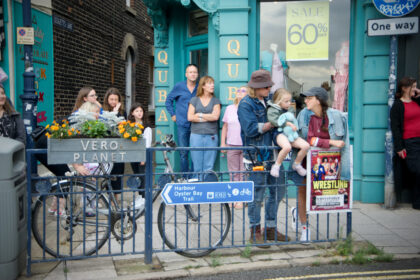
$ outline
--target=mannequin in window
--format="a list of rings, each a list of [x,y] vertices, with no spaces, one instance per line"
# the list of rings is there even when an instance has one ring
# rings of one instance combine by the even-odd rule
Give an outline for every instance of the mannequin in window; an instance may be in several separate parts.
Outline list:
[[[287,74],[288,66],[285,59],[285,51],[278,51],[278,45],[271,42],[269,50],[264,50],[266,51],[261,52],[260,61],[261,68],[271,72],[272,78],[274,84],[271,89],[271,93],[275,92],[279,88],[287,88],[285,76]]]
[[[334,97],[333,108],[344,112],[347,108],[346,104],[347,96],[348,83],[349,69],[349,41],[344,41],[346,42],[342,42],[340,50],[336,52],[335,67],[335,72],[334,79],[335,83],[334,90]]]

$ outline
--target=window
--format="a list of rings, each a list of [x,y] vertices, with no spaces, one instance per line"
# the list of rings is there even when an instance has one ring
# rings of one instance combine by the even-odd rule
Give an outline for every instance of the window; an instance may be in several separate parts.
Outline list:
[[[188,31],[189,37],[206,34],[208,33],[208,17],[207,13],[201,10],[194,10],[189,13],[189,18]]]
[[[299,96],[301,92],[313,87],[326,83],[330,86],[330,102],[333,107],[343,111],[347,111],[348,97],[349,36],[350,22],[350,0],[331,0],[327,1],[300,1],[260,2],[260,67],[271,72],[275,83],[273,91],[277,88],[284,87],[293,93],[298,109],[302,107],[303,100]]]
[[[154,81],[154,57],[151,57],[149,63],[149,75],[148,80],[150,93],[149,91],[149,98],[148,111],[151,112],[155,110],[155,102],[154,91],[155,89],[153,81]]]
[[[133,52],[131,48],[127,48],[126,59],[126,80],[125,105],[126,111],[130,110],[132,102],[133,83],[133,79],[134,75],[133,74],[133,69],[134,57]]]
[[[126,0],[126,5],[127,7],[131,7],[131,0]]]

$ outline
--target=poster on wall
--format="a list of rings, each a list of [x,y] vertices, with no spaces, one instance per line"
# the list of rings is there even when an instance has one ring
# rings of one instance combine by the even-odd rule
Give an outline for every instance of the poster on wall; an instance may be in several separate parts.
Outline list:
[[[340,149],[336,148],[323,149],[321,148],[313,148],[308,152],[307,163],[307,170],[308,174],[307,178],[311,178],[307,182],[307,203],[306,208],[308,213],[325,213],[344,212],[351,211],[352,205],[352,183],[348,180],[341,180],[340,175],[341,160]]]
[[[286,60],[289,61],[327,60],[328,60],[329,46],[329,1],[304,1],[300,2],[292,2],[287,4],[286,25]]]
[[[53,31],[52,16],[38,10],[32,8],[32,26],[34,29],[33,63],[35,78],[34,86],[35,93],[38,97],[37,111],[36,115],[38,124],[45,125],[53,121],[54,107],[54,72],[53,49]],[[16,90],[17,96],[23,93],[23,87],[24,59],[24,46],[15,44],[15,53],[17,54],[16,63]],[[15,2],[15,8],[16,22],[18,26],[22,26],[22,7],[21,3]],[[16,98],[16,107],[20,112],[22,108],[22,102],[20,98]]]

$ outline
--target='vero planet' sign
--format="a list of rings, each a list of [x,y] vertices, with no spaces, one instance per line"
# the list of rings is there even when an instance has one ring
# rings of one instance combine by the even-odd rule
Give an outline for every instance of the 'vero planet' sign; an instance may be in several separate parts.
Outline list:
[[[137,143],[126,139],[114,138],[88,139],[84,138],[82,139],[67,139],[63,140],[57,139],[48,139],[48,163],[51,164],[87,163],[99,163],[122,162],[140,162],[145,161],[145,139],[140,139]]]
[[[377,19],[368,20],[368,36],[376,36],[393,35],[414,34],[418,33],[419,27],[419,17],[405,17],[403,18]]]

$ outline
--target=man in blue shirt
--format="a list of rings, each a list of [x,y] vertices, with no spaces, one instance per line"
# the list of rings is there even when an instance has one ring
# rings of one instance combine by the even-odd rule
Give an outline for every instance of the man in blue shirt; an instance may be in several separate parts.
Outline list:
[[[192,97],[196,96],[198,73],[198,67],[193,64],[187,65],[185,75],[187,79],[186,81],[182,81],[177,83],[167,97],[165,104],[167,110],[171,116],[171,119],[177,124],[178,142],[178,147],[189,147],[190,139],[190,127],[191,123],[188,121],[187,116],[189,102]],[[189,166],[188,151],[180,151],[181,165],[181,172],[189,172]],[[175,100],[175,112],[173,105]]]

